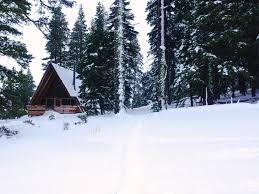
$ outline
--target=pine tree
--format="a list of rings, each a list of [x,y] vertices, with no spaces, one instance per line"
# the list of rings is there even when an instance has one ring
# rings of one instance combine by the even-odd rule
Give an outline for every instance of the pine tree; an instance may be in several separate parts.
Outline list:
[[[73,69],[75,65],[78,66],[78,65],[82,60],[84,56],[84,53],[86,49],[87,32],[87,28],[84,14],[82,5],[80,5],[77,21],[75,22],[74,27],[71,33],[69,45],[69,56],[68,65],[70,69]]]
[[[103,114],[107,111],[111,111],[114,107],[114,81],[113,77],[114,61],[114,53],[113,38],[112,33],[109,32],[107,28],[107,19],[108,17],[106,12],[104,6],[99,3],[96,9],[96,14],[91,24],[90,32],[88,36],[87,49],[79,68],[80,76],[82,83],[80,90],[80,98],[84,101],[88,114]]]
[[[133,28],[132,21],[134,20],[134,16],[131,11],[128,7],[130,3],[126,0],[115,0],[111,7],[111,12],[109,18],[110,25],[110,29],[114,32],[115,36],[116,54],[116,76],[118,80],[117,85],[115,84],[116,91],[115,98],[119,98],[115,100],[115,112],[121,111],[125,109],[131,107],[131,102],[133,97],[134,79],[134,72],[138,71],[139,67],[142,62],[137,60],[141,60],[140,54],[140,50],[137,38],[138,32]]]
[[[134,93],[132,103],[132,108],[136,108],[149,105],[152,100],[152,93],[153,83],[154,83],[152,79],[151,72],[149,71],[144,73],[142,72],[140,72],[139,76],[136,81],[137,81],[137,84],[135,84]]]
[[[240,38],[239,42],[236,42],[236,51],[238,55],[239,59],[239,65],[243,71],[245,68],[248,72],[247,80],[250,84],[251,89],[253,98],[256,94],[256,91],[259,87],[259,41],[258,42],[259,36],[259,28],[258,24],[259,20],[258,13],[259,9],[259,5],[257,1],[245,1],[237,0],[239,1],[234,1],[230,4],[232,11],[231,10],[232,21],[236,21],[232,24],[231,29],[238,33],[238,38]],[[243,64],[245,60],[245,65]]]
[[[259,32],[258,26],[256,25],[259,20],[256,14],[259,9],[258,3],[251,1],[231,1],[223,3],[218,1],[206,1],[202,0],[197,2],[197,16],[200,18],[197,26],[199,37],[197,42],[201,45],[203,56],[206,55],[203,59],[207,64],[207,74],[211,74],[207,77],[203,75],[204,80],[210,88],[211,102],[219,98],[221,94],[232,94],[232,97],[235,97],[235,91],[239,88],[243,88],[246,86],[237,85],[243,83],[238,81],[239,78],[244,79],[244,75],[249,73],[246,80],[251,82],[252,94],[254,97],[257,86],[256,80],[258,79],[258,65],[257,58],[258,58],[256,38]]]
[[[23,34],[15,27],[17,26],[14,25],[27,23],[28,21],[26,16],[28,15],[31,10],[31,4],[29,1],[25,0],[12,0],[14,1],[6,0],[2,0],[0,3],[0,55],[6,56],[15,59],[17,63],[23,67],[27,67],[30,62],[32,58],[32,57],[28,52],[26,48],[25,44],[19,41],[14,38],[16,36],[20,36]],[[0,66],[1,68],[1,63]]]
[[[235,98],[235,92],[238,88],[245,95],[247,82],[250,80],[253,93],[255,96],[256,82],[258,75],[258,66],[256,62],[258,55],[256,52],[257,48],[256,37],[259,32],[256,23],[258,20],[255,14],[259,7],[256,3],[248,1],[231,1],[227,2],[215,1],[198,0],[179,3],[175,4],[173,13],[180,19],[179,22],[184,28],[180,30],[180,40],[182,44],[177,53],[178,67],[177,78],[173,88],[176,92],[176,98],[183,99],[189,96],[192,102],[194,98],[200,97],[202,104],[212,104],[223,95],[231,95]],[[171,23],[178,24],[175,20]]]
[[[29,100],[32,95],[34,87],[35,87],[33,81],[30,71],[28,70],[27,74],[25,74],[21,71],[18,72],[14,69],[8,71],[8,76],[5,76],[2,80],[2,86],[0,89],[0,103],[2,103],[2,107],[0,111],[0,118],[4,119],[8,118],[12,118],[19,117],[26,114],[26,105],[28,104]]]
[[[69,33],[68,24],[66,20],[65,16],[62,12],[61,7],[56,7],[52,12],[52,16],[51,20],[49,24],[49,32],[47,36],[47,40],[46,49],[49,54],[49,57],[44,60],[48,60],[48,62],[52,62],[60,65],[61,66],[66,67],[68,66],[67,61],[67,49],[69,37]],[[46,64],[43,64],[43,67],[46,68]]]
[[[201,100],[204,105],[209,104],[213,104],[215,100],[219,98],[222,90],[218,87],[221,85],[219,81],[224,77],[223,73],[227,71],[226,65],[229,63],[226,61],[222,61],[218,48],[224,50],[223,41],[220,46],[220,37],[223,36],[227,29],[225,28],[223,23],[221,23],[222,19],[221,10],[222,12],[222,6],[212,1],[211,2],[201,1],[196,3],[196,7],[195,16],[200,18],[196,25],[196,30],[194,34],[194,38],[196,43],[196,55],[194,61],[195,61],[200,80],[199,95],[201,96]],[[210,37],[210,39],[207,38]],[[227,50],[224,51],[227,52]]]
[[[7,0],[2,0],[0,3],[0,56],[6,56],[12,58],[23,68],[27,67],[31,61],[32,57],[28,52],[24,43],[19,41],[14,37],[22,36],[22,34],[17,28],[17,24],[21,25],[28,22],[27,16],[31,10],[31,3],[26,0],[15,0],[11,1]],[[0,118],[6,118],[6,116],[10,110],[6,107],[9,103],[9,99],[5,92],[4,87],[5,83],[7,79],[11,79],[13,76],[13,71],[9,70],[3,66],[7,64],[0,64]]]
[[[20,88],[23,92],[23,96],[22,94],[23,98],[21,99],[23,99],[23,103],[26,105],[28,105],[29,101],[30,101],[30,97],[34,96],[33,95],[34,90],[36,86],[35,85],[32,74],[29,68],[28,67],[27,73],[21,76],[25,77],[24,78],[24,79],[25,80],[21,81],[21,86]],[[26,108],[25,106],[24,108]]]
[[[76,2],[75,0],[47,0],[49,1],[41,0],[33,0],[34,3],[33,4],[34,10],[36,10],[36,14],[27,14],[26,17],[29,21],[30,23],[35,25],[42,34],[46,37],[48,37],[49,29],[49,21],[50,23],[49,13],[51,12],[58,7],[61,7],[72,8]],[[19,1],[21,0],[17,0]]]
[[[149,33],[150,53],[154,58],[154,59],[151,65],[151,73],[153,77],[154,82],[153,95],[153,111],[159,111],[162,107],[161,99],[165,100],[165,104],[170,104],[172,100],[171,97],[171,91],[170,86],[174,80],[175,74],[175,58],[174,53],[175,45],[174,36],[172,33],[172,27],[170,27],[174,24],[170,22],[172,15],[172,0],[150,0],[147,4],[146,12],[148,12],[147,17],[147,21],[153,29]]]
[[[195,39],[197,30],[194,21],[197,19],[194,14],[196,12],[194,0],[189,0],[187,1],[172,1],[173,9],[173,13],[171,19],[171,23],[175,24],[170,27],[174,35],[174,41],[178,44],[175,44],[175,56],[176,62],[175,79],[171,86],[172,90],[172,98],[177,104],[179,106],[185,105],[186,98],[190,100],[190,105],[193,106],[194,105],[194,101],[197,96],[197,91],[199,91],[199,87],[204,83],[200,80],[198,68],[199,62],[196,60],[200,58],[198,54],[200,53],[199,50],[196,39]]]
[[[28,52],[26,48],[25,44],[14,38],[23,34],[18,30],[16,25],[21,25],[27,23],[33,23],[45,36],[48,23],[48,11],[53,10],[57,5],[61,6],[72,7],[75,1],[71,0],[54,0],[50,1],[34,0],[35,2],[33,5],[31,1],[25,0],[1,0],[0,3],[0,46],[1,44],[0,51],[1,55],[9,57],[15,59],[18,64],[25,68],[26,68],[31,61],[32,57]],[[35,14],[31,14],[32,5],[37,11],[39,18],[34,18]]]
[[[133,72],[132,83],[130,87],[131,87],[132,91],[132,101],[131,105],[130,102],[131,108],[137,108],[143,106],[147,105],[146,104],[142,99],[143,88],[142,81],[143,76],[142,67],[142,63],[140,63],[143,59],[141,55],[137,55],[135,58],[131,58],[132,60],[133,68],[132,66]],[[136,51],[137,51],[136,55],[137,54],[141,51],[137,50],[139,49],[138,42],[136,42],[137,47]],[[131,102],[131,99],[130,100]]]

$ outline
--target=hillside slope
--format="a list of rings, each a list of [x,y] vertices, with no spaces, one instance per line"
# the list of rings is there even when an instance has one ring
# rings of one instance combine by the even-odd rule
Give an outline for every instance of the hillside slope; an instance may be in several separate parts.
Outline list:
[[[155,113],[151,113],[145,108],[134,110],[124,114],[106,116],[90,117],[87,124],[75,125],[79,120],[76,116],[55,114],[56,120],[49,120],[50,112],[41,117],[30,118],[26,117],[16,120],[0,121],[0,125],[20,131],[19,135],[10,139],[0,138],[0,192],[6,194],[134,194],[259,194],[259,104],[254,105],[248,104],[232,104],[204,107],[176,109]],[[31,118],[34,125],[23,122]],[[64,130],[64,123],[69,123],[68,130]]]

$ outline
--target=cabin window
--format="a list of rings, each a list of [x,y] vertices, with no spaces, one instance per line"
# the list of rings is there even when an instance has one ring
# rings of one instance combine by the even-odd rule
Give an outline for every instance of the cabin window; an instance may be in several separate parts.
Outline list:
[[[52,107],[50,108],[54,107],[54,99],[47,99],[47,107]]]
[[[71,105],[71,99],[62,99],[62,105]]]
[[[72,99],[71,101],[71,105],[76,105],[77,104],[75,99]]]
[[[41,105],[46,105],[46,99],[41,99],[40,104]]]
[[[60,99],[56,99],[56,106],[61,106],[61,100]]]

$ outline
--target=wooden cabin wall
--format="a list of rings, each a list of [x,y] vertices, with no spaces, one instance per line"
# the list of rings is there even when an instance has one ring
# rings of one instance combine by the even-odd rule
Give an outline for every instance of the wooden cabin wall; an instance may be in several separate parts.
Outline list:
[[[64,87],[62,83],[58,77],[55,77],[55,78],[51,84],[50,85],[47,91],[43,97],[52,98],[56,97],[59,98],[68,98],[70,97],[64,89]]]

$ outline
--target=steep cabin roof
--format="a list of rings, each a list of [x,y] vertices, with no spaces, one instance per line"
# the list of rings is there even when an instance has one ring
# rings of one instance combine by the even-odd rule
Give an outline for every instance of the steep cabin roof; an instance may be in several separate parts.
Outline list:
[[[48,97],[54,97],[73,98],[77,98],[78,101],[80,101],[79,96],[79,88],[81,84],[81,80],[77,79],[78,74],[76,73],[75,89],[74,90],[73,81],[73,71],[70,70],[62,67],[56,64],[50,63],[47,68],[35,92],[32,97],[31,102],[30,100],[30,105],[35,105],[39,103],[41,98]]]

